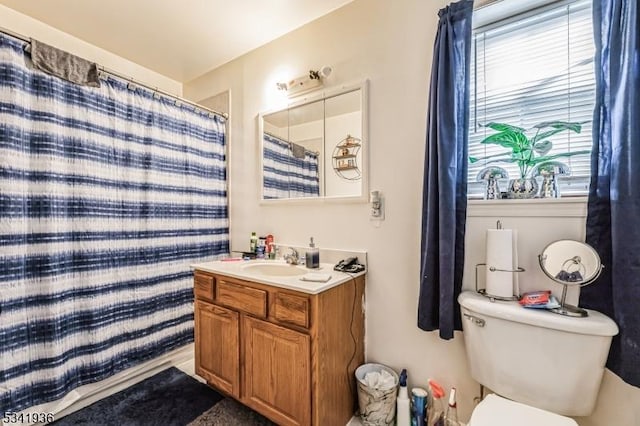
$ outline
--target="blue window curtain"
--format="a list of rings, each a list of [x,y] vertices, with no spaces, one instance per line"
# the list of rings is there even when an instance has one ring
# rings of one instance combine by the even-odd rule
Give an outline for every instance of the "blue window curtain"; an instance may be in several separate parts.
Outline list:
[[[264,133],[263,138],[263,156],[264,160],[263,171],[263,194],[265,199],[293,198],[304,197],[316,197],[320,195],[319,178],[319,167],[318,154],[305,149],[299,159],[294,153],[292,144],[275,136]]]
[[[640,20],[638,0],[595,0],[593,4],[595,42],[596,104],[594,115],[592,163],[586,234],[586,241],[597,250],[605,267],[602,275],[595,283],[582,289],[581,304],[609,315],[617,322],[621,333],[613,339],[607,366],[624,380],[635,386],[640,386],[640,256],[640,227],[638,223],[640,216]]]
[[[102,81],[100,89],[76,85],[30,68],[24,42],[0,34],[0,412],[19,411],[38,404],[59,399],[78,386],[102,380],[122,370],[193,341],[193,300],[191,263],[213,260],[229,250],[224,119],[174,102],[110,77]]]
[[[470,55],[472,28],[473,1],[463,0],[449,5],[439,12],[439,24],[435,42],[429,96],[424,174],[422,218],[421,271],[418,317],[418,327],[428,331],[439,329],[440,338],[452,339],[454,330],[461,330],[460,314],[457,299],[461,289],[464,257],[464,244],[467,198],[467,188],[469,109]]]

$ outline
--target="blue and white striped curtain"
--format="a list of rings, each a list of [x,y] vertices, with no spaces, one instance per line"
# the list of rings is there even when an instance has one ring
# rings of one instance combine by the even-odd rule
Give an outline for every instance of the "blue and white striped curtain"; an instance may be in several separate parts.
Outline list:
[[[296,158],[293,153],[291,144],[277,137],[264,133],[263,138],[263,194],[265,199],[309,197],[319,196],[319,183],[318,154],[308,150],[304,150],[304,158]]]
[[[229,251],[224,120],[128,85],[123,81],[107,78],[100,89],[78,86],[28,68],[24,42],[0,35],[0,412],[15,411],[59,398],[80,385],[99,381],[117,372],[193,341],[193,302],[190,263],[212,260]]]

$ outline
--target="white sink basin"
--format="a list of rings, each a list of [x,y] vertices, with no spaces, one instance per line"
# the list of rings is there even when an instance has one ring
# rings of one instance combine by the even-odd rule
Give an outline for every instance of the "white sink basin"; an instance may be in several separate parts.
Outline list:
[[[309,272],[303,268],[297,266],[286,264],[276,263],[278,264],[268,263],[256,263],[243,266],[242,268],[248,272],[258,274],[269,276],[294,276],[303,275]]]

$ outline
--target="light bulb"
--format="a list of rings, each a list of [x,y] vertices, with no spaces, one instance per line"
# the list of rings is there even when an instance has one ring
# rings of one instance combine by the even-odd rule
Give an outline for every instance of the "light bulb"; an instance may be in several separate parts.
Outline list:
[[[319,75],[323,78],[327,78],[332,72],[332,67],[325,65],[326,66],[322,66],[318,72]]]

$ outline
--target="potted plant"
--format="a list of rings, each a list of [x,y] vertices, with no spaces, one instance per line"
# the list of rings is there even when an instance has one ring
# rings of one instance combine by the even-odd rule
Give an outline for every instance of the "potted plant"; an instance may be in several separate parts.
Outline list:
[[[475,163],[482,160],[490,160],[486,163],[499,162],[517,163],[520,173],[520,178],[509,180],[509,198],[532,198],[537,194],[538,184],[535,178],[530,173],[534,167],[548,161],[558,158],[591,153],[587,150],[560,153],[547,155],[554,145],[548,138],[564,131],[571,131],[579,134],[584,123],[576,122],[553,121],[539,123],[528,129],[504,123],[491,122],[484,126],[497,132],[487,137],[480,142],[484,144],[495,144],[510,149],[508,151],[479,158],[469,156],[469,163]]]

